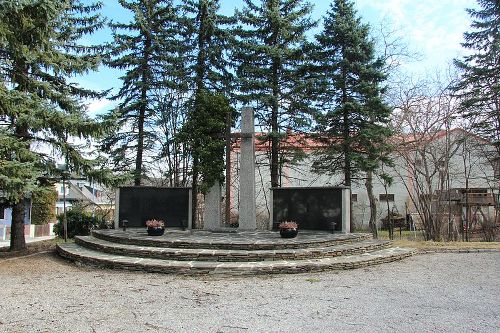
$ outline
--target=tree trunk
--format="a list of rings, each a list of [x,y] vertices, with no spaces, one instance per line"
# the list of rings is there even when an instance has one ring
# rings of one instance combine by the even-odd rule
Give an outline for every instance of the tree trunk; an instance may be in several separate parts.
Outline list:
[[[208,30],[209,22],[207,22],[208,18],[207,2],[199,0],[198,5],[199,28],[198,33],[198,51],[196,65],[196,70],[195,82],[196,86],[195,99],[198,99],[198,94],[204,87],[204,80],[206,73],[207,43],[210,39],[210,35]],[[197,226],[198,194],[198,169],[199,161],[194,152],[193,156],[192,175],[192,226],[193,230]],[[197,146],[191,147],[195,153],[200,147]],[[198,112],[195,108],[193,112]],[[194,105],[197,105],[196,100]]]
[[[25,206],[24,199],[20,199],[18,203],[13,206],[12,213],[11,235],[10,244],[10,251],[18,251],[26,249],[26,244],[24,234],[24,228]]]
[[[271,136],[272,134],[271,141],[271,187],[279,187],[279,155],[278,157],[279,151],[279,141],[278,134],[279,136],[278,119],[278,108],[277,103],[273,103],[271,121]]]
[[[144,130],[145,108],[144,106],[141,106],[140,111],[138,125],[138,145],[137,150],[135,167],[134,176],[134,186],[140,186],[142,182],[142,166],[143,160]]]
[[[138,121],[138,143],[134,176],[134,186],[140,186],[142,182],[143,164],[144,140],[145,133],[144,132],[144,125],[147,106],[148,102],[147,97],[148,99],[148,86],[151,78],[149,74],[149,60],[151,52],[151,46],[152,42],[149,35],[146,33],[146,38],[144,42],[144,56],[142,70],[141,104],[140,105]]]
[[[378,233],[376,223],[377,208],[376,203],[375,197],[373,193],[373,174],[372,170],[367,172],[367,177],[365,182],[365,186],[366,188],[369,201],[370,209],[370,214],[369,227],[372,233],[374,239],[378,239]]]
[[[17,251],[21,250],[26,249],[26,245],[24,233],[25,204],[24,203],[24,192],[18,202],[13,206],[12,213],[11,234],[10,247],[10,251]],[[24,125],[16,125],[16,134],[23,142],[27,149],[29,149],[29,142],[27,141],[28,133],[28,128]]]
[[[198,92],[204,88],[204,81],[206,70],[206,58],[207,60],[206,47],[207,43],[210,39],[210,35],[208,29],[209,25],[208,18],[208,10],[206,1],[199,1],[198,8],[199,25],[198,36],[198,50],[196,66],[196,78],[195,76],[196,92]]]
[[[198,196],[197,198],[198,190],[198,186],[197,182],[198,178],[198,158],[195,156],[193,156],[192,182],[192,229],[195,229],[197,226],[197,216],[198,208],[197,210],[198,200]]]
[[[278,122],[280,89],[279,88],[279,71],[281,67],[281,62],[278,57],[274,57],[272,63],[272,90],[273,98],[272,97],[271,123],[271,187],[280,187],[279,178],[279,129]],[[278,27],[274,27],[275,30],[273,34],[272,44],[277,46],[278,40]]]
[[[351,172],[350,143],[350,124],[349,111],[346,106],[348,102],[347,81],[347,75],[346,70],[343,66],[341,75],[343,82],[342,92],[343,120],[342,146],[344,158],[344,185],[350,187],[351,187]],[[353,209],[352,200],[350,200],[350,222],[349,220],[351,233],[354,229]],[[344,50],[341,51],[344,53]]]
[[[226,226],[230,225],[231,209],[231,127],[232,121],[231,112],[229,109],[226,116],[226,156],[225,193],[225,224]]]
[[[394,239],[394,232],[393,228],[394,228],[392,216],[392,213],[390,209],[389,199],[388,196],[387,184],[384,180],[384,188],[386,199],[387,219],[389,230],[389,239],[392,240]]]
[[[350,153],[349,140],[350,136],[349,123],[349,114],[348,110],[344,106],[343,117],[343,141],[344,167],[344,185],[350,187],[352,186],[351,177],[351,164]],[[350,229],[352,233],[354,230],[354,222],[352,214],[353,210],[352,200],[350,200],[350,219],[349,224],[350,222]],[[347,94],[348,93],[344,92],[345,96],[344,95],[343,100],[345,99],[345,103],[347,103]]]

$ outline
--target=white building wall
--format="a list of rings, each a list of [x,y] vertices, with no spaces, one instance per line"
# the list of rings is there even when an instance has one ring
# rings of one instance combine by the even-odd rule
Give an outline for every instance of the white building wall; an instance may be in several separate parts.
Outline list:
[[[393,180],[391,185],[387,187],[387,194],[394,194],[394,201],[389,201],[389,210],[404,215],[408,213],[417,213],[408,194],[413,191],[412,173],[407,161],[394,153],[394,167],[383,171],[391,175]],[[288,165],[283,168],[281,181],[282,187],[342,186],[343,175],[339,173],[335,175],[317,174],[312,171],[313,157],[309,151],[306,158],[295,165]],[[472,137],[471,141],[467,142],[466,165],[469,177],[469,187],[494,188],[498,193],[498,181],[495,181],[493,167],[484,154],[484,150],[492,148]],[[270,171],[268,154],[264,151],[256,151],[256,197],[257,223],[259,229],[267,229],[269,224],[270,204]],[[463,142],[464,132],[453,132],[454,149],[449,162],[450,178],[450,188],[466,187],[463,156]],[[354,180],[350,192],[357,195],[357,201],[353,202],[353,218],[357,227],[367,228],[370,215],[368,197],[363,179]],[[439,175],[437,159],[446,157],[443,137],[430,145],[435,148],[429,152],[428,170],[435,168],[432,173],[432,191],[439,190]],[[232,152],[232,210],[236,215],[238,210],[239,166],[239,152]],[[379,200],[381,194],[386,194],[382,179],[374,174],[373,191],[378,204],[377,211],[377,218],[378,222],[387,215],[387,202]],[[479,147],[468,149],[473,143]]]

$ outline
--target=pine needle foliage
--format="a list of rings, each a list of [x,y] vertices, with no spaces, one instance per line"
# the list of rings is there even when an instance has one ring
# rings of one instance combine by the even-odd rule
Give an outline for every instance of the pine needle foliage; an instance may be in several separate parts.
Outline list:
[[[56,162],[61,156],[65,157],[70,170],[78,172],[85,172],[91,169],[93,165],[91,161],[85,158],[81,148],[68,142],[68,136],[86,140],[102,134],[103,127],[86,115],[86,108],[81,99],[103,97],[102,93],[89,90],[71,82],[71,76],[84,74],[97,69],[101,61],[100,53],[102,49],[98,46],[81,45],[80,38],[102,27],[104,22],[95,12],[101,8],[101,3],[84,3],[76,0],[56,1],[43,0],[33,1],[24,1],[2,1],[0,8],[0,119],[0,187],[6,200],[13,206],[11,249],[21,249],[25,246],[23,231],[24,207],[23,198],[37,186],[40,179],[57,173]]]
[[[496,148],[496,158],[500,160],[500,0],[477,0],[480,9],[466,9],[473,20],[470,31],[464,33],[464,41],[461,45],[472,52],[461,59],[455,59],[455,65],[460,71],[460,80],[454,87],[455,92],[461,99],[462,116],[469,121],[476,133],[490,140]]]
[[[141,185],[147,171],[147,156],[151,153],[156,138],[153,121],[157,104],[164,99],[157,93],[167,89],[176,89],[185,74],[182,61],[177,58],[185,52],[180,35],[182,28],[179,22],[177,8],[173,5],[173,1],[147,0],[136,0],[132,1],[120,0],[120,5],[134,14],[131,21],[127,23],[112,22],[110,26],[113,31],[113,42],[108,44],[108,66],[124,71],[121,88],[111,99],[119,102],[118,107],[107,115],[106,119],[116,122],[115,131],[101,142],[104,151],[110,154],[112,167],[115,170],[125,172],[132,170],[135,185]]]
[[[280,155],[282,151],[280,142],[285,139],[287,130],[302,131],[308,128],[310,124],[310,98],[311,87],[306,70],[309,63],[308,52],[310,48],[306,36],[309,30],[317,25],[310,17],[312,7],[308,2],[299,0],[264,0],[257,3],[252,0],[245,0],[243,10],[235,12],[239,23],[235,35],[237,36],[233,58],[238,79],[239,100],[245,105],[254,107],[258,125],[269,134],[262,138],[270,143],[271,171],[271,183],[273,187],[279,186]]]
[[[180,7],[182,11],[183,15],[181,19],[185,28],[183,42],[188,48],[187,60],[189,68],[190,77],[194,85],[191,86],[194,92],[193,97],[197,97],[196,92],[203,89],[213,92],[230,94],[232,89],[232,82],[233,76],[229,69],[229,55],[232,49],[234,40],[233,31],[233,26],[235,22],[235,18],[220,14],[220,0],[185,0]]]
[[[335,0],[324,18],[324,30],[316,36],[318,44],[315,55],[318,84],[318,107],[321,111],[318,118],[318,137],[325,142],[326,148],[321,151],[314,166],[317,171],[333,174],[342,171],[344,175],[344,185],[351,186],[352,179],[361,171],[375,170],[379,167],[381,159],[389,148],[385,143],[390,135],[389,120],[391,110],[382,99],[384,88],[382,84],[386,77],[383,73],[383,62],[374,56],[374,43],[369,35],[369,26],[362,23],[355,10],[352,2],[344,0]]]
[[[373,40],[369,37],[369,27],[361,22],[351,2],[347,0],[334,0],[324,18],[323,31],[316,36],[317,44],[315,55],[318,93],[317,104],[320,111],[318,115],[318,137],[323,143],[324,148],[319,151],[313,167],[317,172],[334,175],[341,171],[344,176],[343,185],[351,187],[353,179],[359,179],[362,175],[366,176],[366,185],[370,202],[370,226],[376,238],[375,220],[376,216],[376,206],[373,194],[372,179],[374,173],[383,165],[391,162],[388,156],[391,146],[387,143],[391,133],[389,123],[392,110],[385,104],[382,98],[384,91],[383,83],[386,78],[383,61],[375,57]],[[354,222],[351,215],[350,228],[354,230]],[[349,209],[352,213],[352,201]]]

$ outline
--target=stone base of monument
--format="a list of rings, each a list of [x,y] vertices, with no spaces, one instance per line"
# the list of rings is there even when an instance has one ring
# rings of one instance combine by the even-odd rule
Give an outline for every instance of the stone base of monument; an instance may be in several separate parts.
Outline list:
[[[294,239],[282,239],[278,233],[270,231],[253,232],[219,233],[203,231],[181,231],[169,230],[163,237],[148,237],[143,229],[111,230],[94,230],[91,236],[77,236],[74,243],[57,244],[57,251],[61,256],[76,262],[100,267],[164,273],[197,275],[204,274],[253,275],[258,274],[311,272],[329,270],[337,270],[359,268],[399,260],[412,255],[414,251],[410,249],[396,248],[391,247],[391,242],[372,239],[371,234],[336,234],[304,230]]]

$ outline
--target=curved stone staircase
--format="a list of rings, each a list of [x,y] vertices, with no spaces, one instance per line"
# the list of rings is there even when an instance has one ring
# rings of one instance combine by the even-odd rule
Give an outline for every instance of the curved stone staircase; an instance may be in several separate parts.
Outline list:
[[[334,234],[323,232],[301,231],[295,239],[282,239],[277,232],[264,231],[258,232],[240,232],[214,233],[194,230],[194,231],[167,230],[164,235],[159,237],[147,236],[145,229],[130,229],[125,232],[118,230],[94,230],[91,236],[80,236],[75,238],[75,243],[58,244],[57,250],[60,255],[76,262],[108,268],[115,268],[150,272],[184,274],[220,274],[243,275],[278,273],[294,273],[357,268],[399,260],[412,255],[414,250],[390,247],[392,242],[372,239],[371,234]]]

